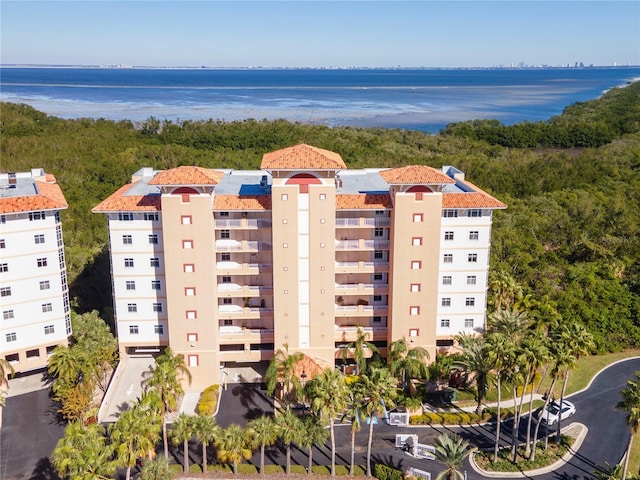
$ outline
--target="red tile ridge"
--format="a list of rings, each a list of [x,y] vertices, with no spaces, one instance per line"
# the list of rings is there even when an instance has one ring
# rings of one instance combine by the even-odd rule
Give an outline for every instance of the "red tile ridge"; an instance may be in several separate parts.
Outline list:
[[[408,165],[410,166],[399,167],[381,171],[380,176],[389,184],[409,184],[413,185],[424,184],[452,184],[456,181],[451,178],[440,170],[424,165]]]
[[[305,144],[300,144],[264,154],[260,169],[275,170],[341,170],[347,168],[342,158],[338,153]]]
[[[221,171],[194,166],[181,166],[175,168],[162,171],[157,173],[148,183],[150,185],[166,185],[170,186],[195,185],[216,185],[221,181],[225,174]]]

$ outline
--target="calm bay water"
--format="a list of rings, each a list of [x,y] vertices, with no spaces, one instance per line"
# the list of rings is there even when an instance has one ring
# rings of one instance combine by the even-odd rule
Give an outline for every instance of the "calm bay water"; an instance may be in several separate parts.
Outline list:
[[[0,100],[28,104],[46,113],[66,118],[101,118],[139,122],[151,117],[173,120],[199,120],[284,119],[306,123],[413,129],[434,133],[449,123],[480,118],[494,118],[508,124],[526,120],[531,121],[545,120],[560,113],[569,104],[596,98],[609,89],[640,78],[640,67],[610,67],[612,68],[437,70],[300,70],[128,69],[68,68],[0,68]]]

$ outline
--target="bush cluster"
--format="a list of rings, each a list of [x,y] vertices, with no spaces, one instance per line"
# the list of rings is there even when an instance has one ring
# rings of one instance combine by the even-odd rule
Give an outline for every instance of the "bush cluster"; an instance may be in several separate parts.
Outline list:
[[[404,480],[404,475],[402,471],[382,464],[374,464],[374,477],[380,480]]]
[[[212,385],[206,388],[201,394],[197,408],[198,414],[202,416],[210,416],[214,415],[217,405],[218,395],[219,389],[219,385],[215,384],[217,385]]]

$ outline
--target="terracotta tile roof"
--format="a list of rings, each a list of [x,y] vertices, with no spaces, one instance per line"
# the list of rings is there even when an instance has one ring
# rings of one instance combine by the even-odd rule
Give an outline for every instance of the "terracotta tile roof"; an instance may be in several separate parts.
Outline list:
[[[126,193],[139,182],[135,182],[122,187],[91,210],[94,213],[103,213],[117,211],[157,211],[161,210],[161,199],[160,195],[126,195]]]
[[[507,205],[478,188],[468,182],[464,182],[476,189],[476,192],[447,193],[443,193],[443,197],[442,208],[493,208],[502,209],[507,208]]]
[[[34,181],[38,193],[32,195],[0,198],[0,214],[47,210],[55,210],[66,209],[68,205],[60,188],[55,182],[55,176],[48,174],[46,177],[46,182]]]
[[[431,167],[423,165],[411,165],[382,171],[381,170],[380,175],[388,184],[409,184],[413,185],[428,184],[452,184],[456,181],[441,171]]]
[[[264,154],[261,164],[261,169],[276,170],[280,169],[289,170],[321,170],[325,169],[330,170],[347,169],[346,165],[339,154],[326,150],[304,144],[300,144],[295,146],[282,149]]]
[[[392,208],[391,197],[387,194],[338,194],[336,197],[336,209],[386,209]]]
[[[159,172],[147,183],[151,185],[167,185],[171,186],[186,185],[215,185],[219,183],[224,176],[224,173],[213,169],[207,169],[195,166],[182,166],[175,168]]]
[[[271,210],[271,195],[242,196],[234,195],[216,195],[214,202],[214,209],[223,211],[228,210],[232,211],[235,210],[255,211],[266,210]]]

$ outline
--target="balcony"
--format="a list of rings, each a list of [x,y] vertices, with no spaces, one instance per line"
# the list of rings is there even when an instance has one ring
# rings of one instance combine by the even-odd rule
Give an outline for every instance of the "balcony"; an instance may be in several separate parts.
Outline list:
[[[216,263],[216,272],[220,275],[241,275],[246,274],[255,275],[263,273],[272,273],[272,265],[268,264],[252,263],[241,263],[230,261],[221,261]]]
[[[363,283],[353,284],[341,284],[335,283],[335,293],[340,295],[375,294],[388,294],[388,284],[382,283],[371,283],[367,284]]]
[[[384,261],[368,262],[363,261],[355,262],[343,262],[337,261],[335,264],[335,273],[383,273],[389,271],[389,263]]]
[[[361,251],[362,250],[389,250],[389,240],[377,240],[355,239],[342,239],[335,241],[335,249],[348,251],[355,250]]]
[[[265,242],[244,240],[222,239],[218,239],[215,244],[217,252],[256,252],[267,250],[271,250],[271,244]]]
[[[362,227],[366,228],[377,227],[388,227],[390,224],[390,220],[388,217],[384,218],[371,218],[360,217],[356,218],[336,218],[336,228],[358,228]]]
[[[272,224],[270,220],[263,219],[236,218],[232,219],[215,219],[215,229],[240,229],[255,230],[261,228],[271,228]]]
[[[379,326],[373,327],[349,325],[341,325],[335,324],[335,342],[351,342],[357,340],[357,332],[359,327],[367,336],[367,341],[387,340],[387,326]]]
[[[335,317],[362,317],[385,316],[388,314],[388,305],[339,305],[335,304]]]
[[[232,320],[236,319],[241,320],[273,320],[273,308],[269,308],[253,306],[249,307],[243,307],[239,305],[223,305],[218,305],[218,318],[222,320]]]
[[[272,286],[252,285],[241,285],[234,283],[219,283],[217,286],[218,296],[223,297],[258,297],[265,293],[271,294],[273,289]]]
[[[248,328],[237,326],[219,326],[219,344],[231,344],[244,343],[247,345],[253,343],[268,343],[273,342],[274,334],[274,330],[270,329],[254,327],[253,328],[249,327]]]

